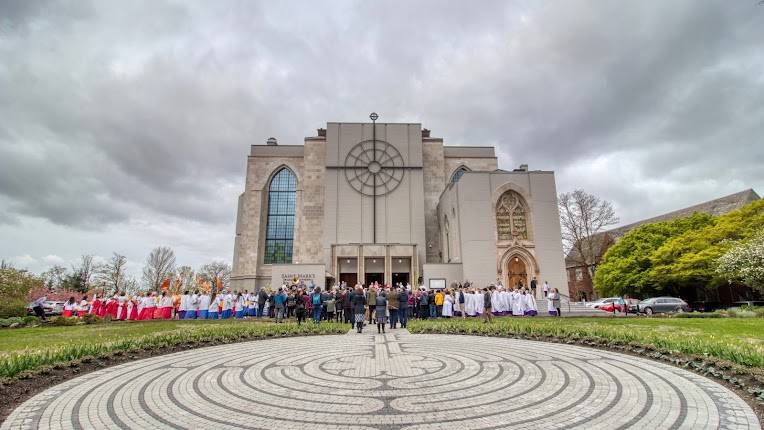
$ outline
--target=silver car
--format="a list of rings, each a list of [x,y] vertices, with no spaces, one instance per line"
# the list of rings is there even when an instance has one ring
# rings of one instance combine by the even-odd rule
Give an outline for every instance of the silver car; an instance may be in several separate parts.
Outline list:
[[[673,297],[657,297],[644,300],[639,303],[639,311],[648,315],[656,313],[690,312],[690,308],[688,304],[681,299]]]

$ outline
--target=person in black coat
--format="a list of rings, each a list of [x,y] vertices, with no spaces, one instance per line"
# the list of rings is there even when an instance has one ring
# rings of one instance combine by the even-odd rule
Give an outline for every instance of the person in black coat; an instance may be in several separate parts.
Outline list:
[[[408,302],[409,294],[406,288],[400,288],[398,294],[399,308],[398,315],[400,323],[402,328],[407,328],[408,312]]]
[[[357,333],[362,333],[362,331],[365,319],[365,309],[367,303],[366,296],[360,286],[357,286],[351,297],[351,304],[355,322],[357,330]]]

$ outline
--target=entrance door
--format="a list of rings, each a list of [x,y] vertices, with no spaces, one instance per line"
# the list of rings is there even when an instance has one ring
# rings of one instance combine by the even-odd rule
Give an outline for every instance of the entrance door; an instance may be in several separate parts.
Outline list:
[[[365,276],[366,286],[370,285],[375,282],[379,282],[377,283],[382,284],[384,283],[384,273],[366,273]]]
[[[409,273],[392,273],[392,281],[393,285],[398,285],[396,284],[400,283],[405,286],[409,283],[410,279],[409,278]]]
[[[354,288],[357,283],[358,278],[356,273],[341,273],[339,277],[339,282],[341,283],[344,281],[349,288]]]
[[[518,257],[512,257],[509,262],[507,273],[508,271],[509,282],[508,287],[513,288],[521,285],[527,287],[528,287],[527,274],[527,270],[524,261]]]

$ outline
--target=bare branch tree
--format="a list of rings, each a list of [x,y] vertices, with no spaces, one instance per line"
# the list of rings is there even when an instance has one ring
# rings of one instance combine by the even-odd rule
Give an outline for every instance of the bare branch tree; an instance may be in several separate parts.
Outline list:
[[[124,289],[126,280],[125,267],[127,263],[127,259],[126,257],[115,252],[109,261],[103,265],[102,265],[97,273],[97,279],[104,287],[106,293],[112,294]]]
[[[57,289],[61,287],[65,279],[67,270],[65,267],[58,265],[54,265],[46,271],[41,274],[41,276],[44,281],[45,286],[50,289],[53,290]]]
[[[230,288],[231,265],[222,261],[214,261],[204,265],[200,270],[204,278],[209,281],[214,289],[216,280],[220,278],[223,288]]]
[[[100,268],[98,264],[94,262],[92,255],[81,255],[81,261],[79,267],[73,267],[73,272],[79,276],[80,281],[83,291],[87,291],[91,287],[91,283],[92,279],[95,274]]]
[[[603,235],[598,233],[603,232],[605,227],[618,223],[618,219],[611,203],[579,189],[572,192],[560,194],[558,202],[563,241],[566,253],[582,266],[585,266],[587,274],[591,275],[590,268],[595,265],[608,243],[608,239]]]
[[[147,258],[143,271],[143,282],[149,289],[157,291],[159,290],[163,281],[169,277],[173,276],[175,269],[175,256],[173,250],[168,247],[161,246],[153,249]]]
[[[189,266],[181,266],[178,270],[178,275],[180,278],[182,284],[182,288],[185,290],[195,289],[195,273],[193,269]]]

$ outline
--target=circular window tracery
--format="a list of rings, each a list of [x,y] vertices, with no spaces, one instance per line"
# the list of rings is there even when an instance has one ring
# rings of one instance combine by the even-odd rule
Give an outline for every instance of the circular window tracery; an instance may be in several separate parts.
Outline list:
[[[367,140],[359,143],[351,149],[346,157],[344,170],[346,179],[353,189],[362,194],[370,196],[382,196],[395,190],[402,181],[404,174],[404,161],[399,151],[392,145],[387,142],[379,140]]]

